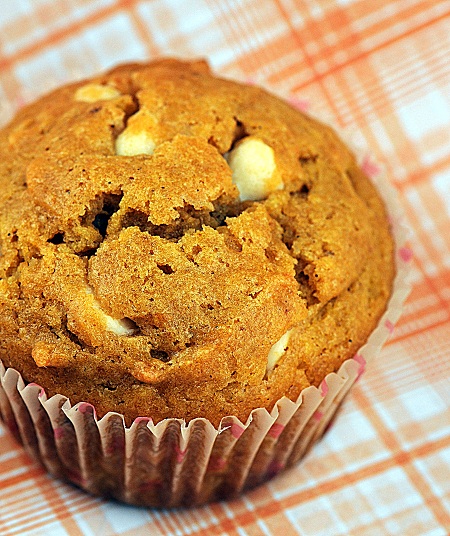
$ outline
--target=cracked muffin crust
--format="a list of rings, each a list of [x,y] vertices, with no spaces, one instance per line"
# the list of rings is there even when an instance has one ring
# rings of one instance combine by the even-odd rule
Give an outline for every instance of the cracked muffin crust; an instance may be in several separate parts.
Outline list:
[[[50,395],[61,392],[74,402],[85,401],[93,403],[100,415],[112,410],[124,414],[128,424],[138,416],[149,416],[156,422],[168,417],[209,419],[216,426],[224,415],[235,415],[244,421],[254,407],[271,408],[284,394],[294,400],[305,387],[319,384],[326,374],[335,370],[365,342],[387,306],[394,274],[393,244],[383,203],[372,185],[358,167],[351,153],[330,128],[308,117],[262,90],[213,77],[205,63],[162,60],[145,65],[124,65],[94,79],[63,87],[25,108],[0,133],[0,356],[5,365],[18,369],[26,381],[40,383]]]

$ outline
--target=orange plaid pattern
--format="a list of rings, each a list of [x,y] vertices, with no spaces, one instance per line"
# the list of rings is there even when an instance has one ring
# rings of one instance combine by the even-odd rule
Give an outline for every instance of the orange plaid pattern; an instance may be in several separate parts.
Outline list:
[[[370,0],[225,0],[221,2],[166,0],[42,0],[38,2],[3,0],[0,21],[0,121],[7,121],[21,104],[68,80],[88,76],[120,62],[147,59],[160,55],[207,56],[218,73],[261,84],[287,95],[297,104],[358,132],[387,172],[399,192],[411,230],[413,291],[390,342],[354,389],[333,428],[300,465],[237,500],[190,510],[154,511],[134,508],[95,499],[46,475],[0,425],[0,535],[189,535],[229,534],[242,535],[446,535],[450,530],[450,416],[449,412],[450,334],[450,5],[444,0],[397,0],[377,2]]]

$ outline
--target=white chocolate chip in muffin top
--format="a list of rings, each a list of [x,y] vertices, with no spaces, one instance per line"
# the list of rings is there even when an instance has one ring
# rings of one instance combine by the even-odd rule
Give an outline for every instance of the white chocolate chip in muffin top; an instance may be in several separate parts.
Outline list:
[[[130,156],[142,154],[152,154],[156,145],[151,133],[154,132],[157,123],[155,117],[145,109],[141,109],[135,114],[129,118],[128,123],[124,131],[120,134],[116,140],[116,154],[123,156]]]
[[[281,357],[286,351],[287,349],[292,329],[286,332],[271,348],[269,352],[267,361],[266,370],[266,375],[270,374]]]
[[[79,334],[83,336],[91,332],[95,335],[87,340],[92,344],[98,344],[100,339],[98,335],[105,331],[110,332],[119,337],[130,336],[135,333],[135,325],[129,318],[116,319],[107,314],[101,307],[99,303],[94,297],[92,289],[87,285],[79,288],[77,293],[72,294],[73,299],[71,303],[72,310],[68,314],[69,325],[74,319],[80,328]],[[50,341],[37,341],[32,350],[32,358],[38,367],[59,366],[65,366],[69,360],[58,342]]]
[[[252,136],[248,136],[240,141],[230,152],[226,157],[228,163],[233,173],[233,181],[236,185],[240,193],[240,197],[241,201],[251,200],[256,201],[267,198],[270,193],[276,190],[282,189],[284,185],[276,166],[275,157],[273,149],[258,138]]]
[[[86,102],[90,103],[95,102],[101,100],[110,100],[117,97],[121,95],[120,91],[116,88],[110,85],[106,85],[90,83],[80,87],[75,94],[75,100],[81,102]]]
[[[104,326],[106,330],[111,332],[118,336],[128,336],[134,334],[134,328],[128,319],[115,319],[103,311],[98,301],[94,298],[92,290],[90,287],[86,286],[85,291],[88,298],[85,303],[92,308],[92,310],[100,323]]]
[[[69,329],[73,329],[77,336],[88,343],[95,346],[100,343],[106,331],[120,337],[134,335],[136,326],[129,318],[114,318],[104,311],[94,295],[93,291],[89,285],[85,284],[76,289],[73,289],[71,293],[71,301],[68,310],[67,316]]]

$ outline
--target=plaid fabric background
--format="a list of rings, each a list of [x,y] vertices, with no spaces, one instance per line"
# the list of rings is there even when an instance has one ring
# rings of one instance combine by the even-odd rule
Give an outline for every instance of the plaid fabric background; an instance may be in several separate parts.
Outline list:
[[[0,426],[0,535],[186,535],[190,534],[283,535],[447,535],[450,531],[450,103],[450,3],[443,0],[221,0],[150,0],[2,0],[0,10],[0,121],[5,122],[20,105],[66,81],[90,75],[120,62],[171,54],[182,57],[207,56],[218,73],[271,86],[340,125],[354,129],[383,165],[400,195],[411,229],[413,291],[390,341],[350,395],[334,427],[301,464],[236,501],[191,510],[157,511],[134,508],[98,500],[48,477]]]

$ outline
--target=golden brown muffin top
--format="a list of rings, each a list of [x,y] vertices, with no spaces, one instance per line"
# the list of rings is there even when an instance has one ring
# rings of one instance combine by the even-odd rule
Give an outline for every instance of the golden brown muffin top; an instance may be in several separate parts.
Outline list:
[[[260,89],[213,77],[205,63],[162,60],[146,65],[124,65],[102,76],[58,89],[20,112],[0,134],[0,302],[1,358],[22,372],[26,380],[39,382],[51,393],[61,392],[76,400],[93,401],[101,413],[110,410],[123,411],[128,419],[147,414],[156,421],[170,416],[188,419],[203,415],[216,423],[230,411],[244,418],[253,407],[270,407],[283,394],[293,397],[300,388],[319,381],[364,342],[386,306],[393,273],[392,246],[383,206],[373,187],[356,166],[353,156],[332,131]],[[316,358],[325,348],[313,348],[306,357],[296,341],[310,332],[309,340],[323,346],[325,318],[334,314],[336,326],[346,326],[332,356],[319,364]],[[356,319],[353,323],[343,317],[351,306]]]

